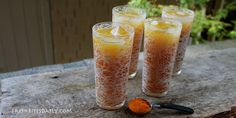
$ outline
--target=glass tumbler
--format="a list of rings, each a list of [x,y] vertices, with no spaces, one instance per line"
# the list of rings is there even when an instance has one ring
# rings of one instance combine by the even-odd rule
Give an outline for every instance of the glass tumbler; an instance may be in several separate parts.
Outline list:
[[[169,19],[163,18],[149,18],[145,21],[144,40],[144,62],[143,69],[142,86],[142,90],[146,95],[156,97],[161,97],[167,94],[167,92],[169,88],[169,80],[171,79],[173,70],[174,62],[179,41],[182,26],[180,22]]]
[[[181,73],[181,69],[183,62],[187,45],[188,45],[189,37],[191,30],[192,23],[194,18],[194,12],[190,10],[182,8],[176,7],[164,7],[162,11],[162,17],[165,18],[169,18],[180,21],[182,24],[182,29],[180,38],[177,51],[173,73],[173,75],[179,75]]]
[[[119,108],[123,106],[125,102],[125,94],[126,86],[128,79],[128,72],[130,64],[132,50],[134,30],[132,26],[122,24],[122,23],[103,22],[94,25],[92,29],[93,31],[93,47],[94,51],[95,71],[95,84],[96,98],[96,102],[99,107],[110,110]]]
[[[134,78],[137,72],[137,67],[139,55],[140,47],[141,47],[142,39],[143,35],[144,21],[146,17],[146,13],[144,9],[136,8],[131,7],[127,5],[121,5],[123,6],[118,6],[113,8],[112,11],[112,21],[115,22],[119,22],[128,24],[134,27],[135,32],[134,35],[134,40],[133,45],[131,58],[131,62],[129,72],[129,78]]]

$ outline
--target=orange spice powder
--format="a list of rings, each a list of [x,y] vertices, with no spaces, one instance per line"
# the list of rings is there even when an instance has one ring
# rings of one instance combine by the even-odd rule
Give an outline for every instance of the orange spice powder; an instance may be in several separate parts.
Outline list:
[[[151,109],[151,108],[150,104],[146,101],[140,98],[136,98],[132,100],[128,103],[128,105],[129,109],[133,112],[138,113],[146,113],[150,111]]]

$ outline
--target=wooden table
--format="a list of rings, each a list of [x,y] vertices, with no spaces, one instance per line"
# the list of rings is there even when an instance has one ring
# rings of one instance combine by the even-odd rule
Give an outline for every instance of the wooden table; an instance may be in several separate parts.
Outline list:
[[[98,107],[95,102],[94,78],[93,63],[92,59],[82,61],[64,65],[57,65],[41,67],[28,70],[19,71],[12,74],[4,74],[0,75],[3,79],[1,81],[1,90],[2,92],[0,109],[3,117],[8,118],[47,117],[67,117],[72,118],[77,117],[81,118],[86,117],[92,118],[96,117],[115,118],[123,118],[138,117],[129,112],[126,108],[126,106],[118,110],[112,111],[103,110]],[[170,117],[174,118],[191,117],[211,117],[236,116],[236,48],[231,48],[218,50],[204,51],[195,51],[198,50],[203,50],[203,48],[198,46],[197,48],[193,47],[188,48],[181,75],[173,78],[170,83],[171,88],[166,97],[158,98],[154,98],[146,96],[141,92],[141,70],[143,59],[141,53],[140,58],[137,77],[133,80],[129,80],[127,90],[127,100],[136,97],[142,97],[148,99],[149,101],[164,102],[170,102],[191,107],[196,111],[193,115],[186,115],[180,114],[174,111],[161,109],[159,110],[154,110],[143,117],[149,118],[156,117]],[[69,112],[65,113],[33,113],[28,110],[32,109],[69,109]],[[23,109],[23,112],[16,111]]]

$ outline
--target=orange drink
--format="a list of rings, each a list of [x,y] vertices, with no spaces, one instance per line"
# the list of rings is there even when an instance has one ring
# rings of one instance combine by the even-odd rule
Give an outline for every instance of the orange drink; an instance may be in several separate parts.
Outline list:
[[[180,21],[182,24],[182,29],[180,38],[177,51],[173,73],[173,75],[179,75],[181,73],[181,69],[183,62],[184,57],[187,45],[188,45],[189,36],[191,31],[191,28],[194,17],[194,12],[190,10],[177,7],[165,7],[167,8],[163,8],[162,13],[162,17],[165,18],[169,18]]]
[[[112,17],[112,21],[115,22],[119,22],[128,24],[134,27],[135,31],[134,38],[133,46],[131,60],[129,72],[129,78],[134,78],[136,74],[137,70],[138,59],[139,57],[139,53],[142,41],[143,31],[144,25],[144,21],[146,17],[146,13],[144,9],[135,8],[125,5],[121,6],[118,6],[113,8],[112,13],[113,13]]]
[[[173,69],[176,52],[179,41],[180,34],[182,26],[180,22],[169,19],[153,18],[149,18],[145,21],[144,40],[144,61],[143,70],[142,87],[142,91],[147,95],[155,97],[160,97],[166,94],[168,90],[169,85],[169,81],[171,78],[172,73]]]
[[[126,84],[128,80],[128,72],[130,64],[132,50],[134,30],[131,26],[119,23],[103,22],[104,23],[99,23],[93,26],[93,46],[94,50],[95,72],[95,84],[96,98],[96,102],[101,108],[108,109],[117,109],[123,106],[125,102],[125,94]]]

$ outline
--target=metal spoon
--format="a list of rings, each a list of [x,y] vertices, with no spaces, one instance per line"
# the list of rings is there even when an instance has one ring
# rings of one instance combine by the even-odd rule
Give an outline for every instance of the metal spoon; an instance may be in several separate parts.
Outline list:
[[[171,109],[179,111],[184,114],[190,114],[194,113],[194,110],[188,107],[183,106],[170,103],[154,103],[152,104],[146,100],[142,98],[135,98],[131,100],[130,100],[128,104],[130,104],[133,100],[137,100],[138,99],[142,101],[143,103],[147,104],[149,108],[148,109],[147,111],[143,112],[136,111],[129,107],[131,106],[128,105],[129,110],[135,113],[136,114],[140,114],[138,115],[142,114],[145,114],[151,111],[152,108],[156,108],[159,109],[163,108],[167,109]]]

